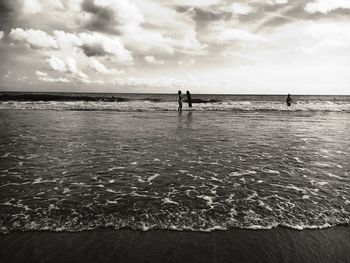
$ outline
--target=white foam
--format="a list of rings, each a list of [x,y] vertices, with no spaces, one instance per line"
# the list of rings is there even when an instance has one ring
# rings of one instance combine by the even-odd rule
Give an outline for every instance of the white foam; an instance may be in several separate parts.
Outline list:
[[[151,181],[158,177],[159,176],[161,175],[157,173],[155,174],[154,175],[147,178],[148,182],[151,184],[153,183]]]
[[[107,192],[119,194],[121,192],[118,192],[112,189],[109,188],[105,190],[107,191]]]
[[[179,203],[171,200],[168,198],[163,198],[162,201],[163,204],[170,204],[179,205]]]
[[[68,188],[64,188],[62,193],[65,194],[70,192],[71,190]]]
[[[110,168],[108,168],[108,170],[109,172],[114,170],[119,169],[115,166],[114,166]]]
[[[272,174],[278,174],[279,176],[280,172],[279,171],[270,169],[265,169],[262,171]]]
[[[255,171],[247,170],[245,171],[236,172],[232,172],[228,175],[230,176],[239,177],[237,176],[247,175],[254,174],[258,173]]]
[[[343,178],[332,173],[329,172],[328,171],[327,176],[339,179],[343,179]]]
[[[124,111],[177,111],[177,102],[160,102],[140,101],[116,102],[110,102],[94,101],[84,102],[80,101],[72,102],[63,101],[35,102],[8,101],[0,102],[0,110],[7,110],[11,109],[20,110],[97,110]],[[332,111],[339,112],[343,111],[350,112],[350,104],[345,101],[344,102],[322,101],[301,101],[295,104],[291,107],[286,107],[285,102],[271,101],[225,101],[227,102],[215,103],[209,103],[195,104],[193,111],[233,111],[237,110],[246,111]]]
[[[107,203],[110,204],[118,204],[118,201],[116,200],[110,200],[106,199]]]
[[[134,191],[133,191],[129,194],[132,196],[145,197],[150,197],[147,195],[139,194]]]
[[[199,195],[198,197],[204,199],[207,203],[207,205],[211,208],[215,207],[213,205],[213,198],[215,197],[203,195]]]

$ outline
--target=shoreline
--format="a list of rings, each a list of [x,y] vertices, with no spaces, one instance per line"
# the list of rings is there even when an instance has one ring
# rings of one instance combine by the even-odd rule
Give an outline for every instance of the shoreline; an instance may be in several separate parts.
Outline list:
[[[127,229],[115,230],[111,228],[103,228],[79,232],[58,232],[40,231],[12,232],[8,234],[0,234],[0,262],[133,262],[346,262],[350,262],[350,226],[336,226],[330,228],[310,230],[296,230],[283,227],[279,227],[268,230],[253,230],[241,229],[217,230],[210,232],[202,232],[163,230],[153,230],[143,231]]]

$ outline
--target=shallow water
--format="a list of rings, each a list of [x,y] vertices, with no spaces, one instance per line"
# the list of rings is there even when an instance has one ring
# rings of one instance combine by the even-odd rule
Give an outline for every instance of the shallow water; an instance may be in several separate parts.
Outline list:
[[[295,111],[277,112],[182,112],[110,112],[88,111],[22,111],[8,110],[0,112],[2,127],[0,131],[0,225],[1,231],[38,229],[79,231],[104,226],[117,228],[127,227],[146,230],[151,228],[206,231],[236,227],[245,228],[269,228],[281,225],[298,229],[326,227],[339,224],[350,224],[350,166],[349,162],[350,146],[350,114],[342,112],[301,112]]]

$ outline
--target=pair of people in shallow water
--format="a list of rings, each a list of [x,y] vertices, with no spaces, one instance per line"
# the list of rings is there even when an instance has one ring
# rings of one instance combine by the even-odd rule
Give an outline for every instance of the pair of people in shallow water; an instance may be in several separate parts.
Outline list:
[[[182,93],[180,89],[178,92],[178,105],[179,103],[178,111],[181,112],[182,110],[182,100],[185,96],[186,97],[188,105],[190,110],[192,109],[192,102],[191,95],[189,91],[186,91],[186,95],[182,95]]]

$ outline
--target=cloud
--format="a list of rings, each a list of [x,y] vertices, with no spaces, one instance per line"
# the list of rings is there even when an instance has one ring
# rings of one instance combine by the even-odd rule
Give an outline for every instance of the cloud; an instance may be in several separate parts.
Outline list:
[[[120,63],[129,64],[133,62],[133,57],[130,51],[125,48],[122,42],[119,37],[115,36],[106,36],[99,33],[81,33],[78,35],[81,41],[81,47],[86,55],[90,57],[92,56],[96,56],[113,55],[116,62]]]
[[[226,10],[227,9],[225,6],[225,10],[221,10],[201,8],[195,7],[196,8],[190,7],[185,7],[179,6],[181,7],[177,7],[177,11],[191,15],[192,18],[196,21],[196,25],[199,27],[204,27],[204,25],[212,21],[223,20],[231,18],[232,14],[232,13]]]
[[[23,14],[28,15],[34,15],[40,13],[42,13],[45,9],[45,12],[53,10],[62,10],[62,11],[66,10],[66,4],[68,6],[72,5],[69,3],[73,1],[72,0],[66,1],[65,0],[65,5],[61,2],[60,0],[21,0],[22,6],[22,10]],[[75,1],[78,2],[80,1]]]
[[[288,2],[288,0],[274,0],[272,1],[276,4],[287,4]]]
[[[145,56],[144,58],[145,62],[147,62],[149,64],[156,64],[163,65],[166,63],[162,60],[158,60],[156,59],[152,56]]]
[[[218,80],[231,78],[237,68],[249,65],[259,78],[248,72],[243,78],[237,74],[236,80],[252,84],[254,79],[262,78],[266,80],[263,84],[267,86],[273,83],[287,85],[288,81],[275,82],[273,69],[277,69],[278,75],[286,70],[285,77],[289,74],[289,66],[302,69],[307,65],[316,69],[321,65],[332,65],[334,73],[340,66],[349,67],[346,59],[350,46],[347,38],[349,11],[348,0],[297,0],[293,1],[281,0],[153,0],[0,0],[0,47],[0,73],[11,69],[16,75],[10,75],[7,82],[13,81],[14,87],[19,76],[28,75],[28,81],[35,80],[39,77],[48,81],[63,81],[68,80],[75,83],[97,84],[102,82],[94,79],[95,75],[103,77],[107,89],[112,86],[109,82],[118,78],[122,84],[124,78],[130,85],[137,84],[141,91],[145,82],[148,90],[157,91],[152,89],[152,85],[162,91],[161,86],[182,85],[178,80],[199,80],[210,78]],[[34,65],[42,73],[27,75],[33,70]],[[266,75],[259,73],[262,69],[271,70]],[[213,87],[202,92],[216,91]],[[123,76],[117,75],[125,72],[121,68],[128,69]],[[335,23],[331,26],[326,26],[331,22]]]
[[[66,63],[67,71],[72,73],[77,74],[78,72],[77,64],[75,60],[72,58],[68,57],[67,59],[66,57]]]
[[[230,7],[233,13],[240,15],[246,15],[252,12],[253,12],[254,9],[252,7],[245,3],[235,2]]]
[[[6,0],[1,0],[0,3],[0,29],[7,29],[9,25],[13,23],[13,21],[17,19],[16,10],[17,9],[16,5],[16,1]]]
[[[339,9],[350,9],[350,1],[348,0],[315,0],[317,1],[307,3],[304,9],[308,12],[313,14],[318,12],[321,13],[326,14],[334,10]]]
[[[135,20],[138,22],[123,22],[117,27],[120,33],[120,37],[125,44],[126,47],[134,51],[137,55],[144,56],[151,53],[157,55],[166,55],[170,56],[178,52],[202,52],[203,46],[197,38],[196,25],[195,21],[186,13],[180,13],[176,11],[176,7],[169,4],[165,5],[162,1],[148,0],[137,1],[138,10],[142,10],[143,20]]]
[[[201,7],[207,7],[219,4],[222,1],[220,0],[190,0],[192,1],[184,0],[168,0],[170,1],[166,1],[170,4],[172,4],[180,6],[184,6]],[[160,2],[161,2],[161,0],[157,0]]]
[[[16,29],[12,29],[9,34],[10,38],[14,40],[21,41],[35,48],[52,48],[57,49],[58,47],[55,38],[49,35],[45,32],[40,30],[31,29],[25,30],[27,29],[17,28]]]
[[[53,35],[58,45],[61,49],[72,49],[70,48],[78,47],[82,45],[82,41],[81,40],[77,35],[63,31],[59,30],[55,30],[54,32],[53,30]]]
[[[48,62],[50,66],[53,70],[58,71],[64,72],[68,70],[67,69],[65,62],[59,58],[54,56],[52,56],[49,60],[48,58]]]
[[[120,30],[123,34],[123,39],[125,43],[129,48],[134,50],[140,54],[150,53],[151,52],[155,52],[158,54],[165,54],[172,55],[174,52],[173,39],[167,36],[165,36],[161,33],[156,31],[144,30],[137,26],[127,26],[129,27],[124,27]]]
[[[288,3],[288,0],[263,0],[261,1],[256,1],[254,2],[259,2],[264,4],[275,5],[283,5]]]
[[[49,82],[54,82],[58,83],[56,82],[63,83],[69,83],[70,81],[68,79],[60,77],[59,78],[45,77],[38,77],[38,80]]]
[[[210,36],[211,40],[214,44],[220,44],[218,45],[226,44],[226,45],[232,42],[258,42],[265,41],[265,39],[257,34],[251,33],[250,31],[242,29],[231,28],[227,27],[223,24],[216,24],[211,27],[211,32]]]
[[[82,78],[84,79],[79,79],[80,82],[84,84],[92,84],[103,85],[106,83],[102,80],[96,80],[86,79]]]
[[[115,1],[111,0],[84,0],[82,4],[82,10],[89,13],[90,15],[85,23],[85,27],[92,30],[106,32],[111,32],[115,33],[118,32],[118,27],[126,25],[137,25],[141,24],[144,20],[143,14],[137,5],[127,0],[119,0]]]
[[[46,72],[38,71],[36,71],[35,74],[36,75],[38,80],[49,82],[54,82],[69,83],[70,81],[68,79],[60,77],[58,78],[53,78],[49,76]]]
[[[91,59],[89,62],[89,66],[97,72],[108,75],[119,74],[123,74],[126,73],[122,70],[110,69],[108,68],[97,60],[95,59]]]
[[[207,87],[212,85],[214,83],[210,83],[207,81],[201,81],[189,78],[188,72],[184,78],[179,78],[159,77],[155,78],[145,77],[129,77],[121,78],[111,81],[111,84],[118,86],[127,88],[131,87],[143,89],[146,87],[149,90],[155,90],[164,89],[171,90],[181,88],[191,89],[195,89]]]
[[[62,0],[48,0],[47,2],[54,8],[60,10],[64,10],[66,9],[64,5],[61,1]],[[69,1],[67,2],[72,2],[70,1]]]
[[[83,72],[77,68],[77,64],[75,60],[73,58],[67,57],[65,60],[65,61],[55,56],[51,56],[50,59],[47,60],[50,66],[53,70],[61,72],[70,73],[75,77],[79,79],[84,79],[89,77]]]
[[[37,77],[46,77],[49,75],[45,72],[37,71],[35,73]]]
[[[28,14],[35,14],[40,12],[44,9],[43,8],[39,0],[23,0],[23,5],[22,7],[23,13]]]
[[[45,45],[51,48],[68,50],[73,47],[81,48],[84,52],[86,56],[114,56],[116,63],[131,64],[134,60],[133,56],[144,56],[151,53],[158,55],[172,55],[176,52],[193,53],[202,53],[206,46],[198,40],[196,30],[196,25],[192,18],[187,14],[182,14],[177,12],[169,5],[153,0],[142,0],[137,2],[125,0],[85,0],[81,1],[81,12],[70,7],[70,1],[66,2],[62,5],[58,4],[55,7],[51,1],[41,1],[45,11],[37,14],[29,21],[29,25],[34,24],[40,17],[46,21],[45,25],[35,23],[41,27],[45,27],[45,30],[31,29],[45,33],[47,37],[51,37],[52,45]],[[52,26],[50,22],[56,27],[62,28],[71,27],[63,30],[54,30],[51,36],[44,31],[50,32],[47,28]],[[61,17],[64,10],[67,15],[67,23],[61,24],[58,18]],[[38,44],[31,40],[31,47],[43,48],[44,44]],[[83,30],[83,33],[67,33],[70,32],[78,32]],[[52,18],[46,15],[52,14]],[[27,29],[22,29],[27,33]],[[25,41],[22,36],[21,41]],[[221,16],[221,10],[218,15]],[[230,14],[227,11],[225,15]]]
[[[89,29],[97,31],[112,32],[116,32],[115,24],[116,25],[117,24],[115,15],[114,11],[110,8],[97,6],[93,0],[85,0],[82,5],[83,12],[84,11],[90,13],[90,17],[89,17],[87,22],[85,22],[85,27]]]
[[[81,48],[87,57],[95,56],[113,56],[114,61],[118,63],[129,64],[133,62],[133,57],[130,51],[125,48],[123,43],[118,36],[112,36],[94,32],[90,33],[85,33],[73,34],[58,30],[54,31],[52,36],[41,30],[16,28],[17,29],[12,29],[9,35],[11,39],[23,42],[34,48],[59,49],[63,49],[71,52],[73,48]]]

